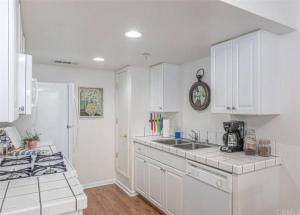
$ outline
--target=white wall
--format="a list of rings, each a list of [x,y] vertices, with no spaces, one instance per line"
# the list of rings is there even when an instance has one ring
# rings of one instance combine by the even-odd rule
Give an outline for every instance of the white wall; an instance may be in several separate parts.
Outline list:
[[[281,209],[289,208],[300,209],[300,83],[300,57],[300,31],[298,31],[281,37],[280,48],[280,68],[282,73],[281,78],[281,115],[274,117],[239,117],[240,119],[244,119],[250,127],[255,127],[259,135],[274,137],[278,140],[276,153],[283,159],[284,166],[283,164],[281,175]]]
[[[222,131],[222,122],[226,120],[236,119],[245,121],[247,127],[255,128],[258,136],[268,137],[277,140],[276,147],[276,153],[283,159],[283,165],[281,169],[280,187],[281,197],[279,209],[300,209],[300,83],[300,31],[298,31],[287,35],[281,36],[280,44],[280,68],[282,72],[281,85],[281,114],[278,116],[232,116],[224,114],[214,114],[210,113],[209,108],[202,112],[197,112],[192,109],[188,102],[188,96],[189,88],[196,79],[194,78],[196,70],[201,67],[205,68],[207,72],[205,80],[209,83],[210,73],[210,58],[205,58],[197,61],[184,64],[181,66],[182,72],[183,101],[182,112],[182,123],[185,128],[195,128]]]
[[[223,133],[223,126],[222,122],[230,120],[229,115],[223,114],[212,114],[210,111],[210,105],[206,110],[202,111],[197,111],[192,108],[189,102],[189,90],[193,83],[197,81],[196,76],[197,69],[204,68],[206,73],[203,79],[210,86],[210,58],[204,58],[199,60],[181,65],[180,70],[181,70],[182,90],[182,114],[181,112],[182,118],[182,127],[185,129],[186,133],[191,129],[197,129],[205,132],[206,137],[206,131]]]
[[[90,185],[109,182],[113,181],[115,177],[114,164],[114,138],[115,140],[114,133],[115,99],[115,75],[113,71],[94,70],[88,69],[64,67],[48,65],[34,64],[33,67],[33,76],[42,82],[54,82],[75,83],[75,92],[76,98],[78,93],[78,86],[95,87],[99,87],[104,88],[104,117],[96,119],[79,119],[78,139],[78,143],[73,156],[73,163],[79,175],[79,179],[83,185]],[[22,123],[17,123],[17,125]]]
[[[220,0],[234,6],[258,15],[268,19],[273,20],[281,24],[288,26],[293,29],[297,29],[299,26],[297,10],[298,2],[297,0],[254,0],[250,1],[246,0]]]

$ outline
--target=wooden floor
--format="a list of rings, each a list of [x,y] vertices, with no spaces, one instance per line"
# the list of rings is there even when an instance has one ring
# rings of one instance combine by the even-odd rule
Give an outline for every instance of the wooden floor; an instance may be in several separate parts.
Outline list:
[[[145,201],[139,196],[134,197],[130,197],[126,194],[119,188],[115,185],[109,185],[100,187],[88,189],[85,190],[88,200],[88,208],[84,211],[84,215],[161,215],[158,211]]]

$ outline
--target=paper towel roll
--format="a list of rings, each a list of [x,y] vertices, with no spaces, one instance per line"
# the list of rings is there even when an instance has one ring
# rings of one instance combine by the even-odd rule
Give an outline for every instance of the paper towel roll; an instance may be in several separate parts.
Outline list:
[[[170,120],[168,119],[163,119],[163,137],[170,137]]]

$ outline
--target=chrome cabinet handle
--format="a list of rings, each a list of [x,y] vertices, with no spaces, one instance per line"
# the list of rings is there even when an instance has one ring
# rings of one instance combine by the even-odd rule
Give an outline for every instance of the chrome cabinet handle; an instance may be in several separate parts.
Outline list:
[[[232,110],[236,110],[236,107],[234,106],[233,105]]]
[[[226,108],[227,110],[231,110],[231,109],[228,105]]]

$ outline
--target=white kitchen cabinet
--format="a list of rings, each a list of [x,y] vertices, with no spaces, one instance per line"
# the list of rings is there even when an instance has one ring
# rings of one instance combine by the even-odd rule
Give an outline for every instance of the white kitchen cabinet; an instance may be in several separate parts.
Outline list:
[[[149,119],[149,108],[150,104],[149,99],[149,91],[144,89],[149,89],[149,68],[132,66],[129,66],[116,72],[115,99],[115,115],[116,119],[115,128],[115,156],[116,178],[117,182],[125,186],[134,194],[134,187],[132,182],[134,179],[134,148],[131,141],[134,136],[139,136],[144,135],[144,130],[145,124]]]
[[[211,78],[212,106],[211,111],[215,113],[245,114],[254,115],[259,115],[280,114],[280,72],[277,64],[278,60],[278,39],[276,35],[265,31],[257,31],[216,45],[211,48]]]
[[[230,108],[232,104],[232,46],[232,41],[228,41],[217,45],[211,48],[211,79],[212,107],[212,111],[219,113],[229,113],[231,112]]]
[[[179,112],[179,70],[177,65],[163,63],[151,67],[150,70],[150,112]]]
[[[164,169],[158,165],[152,162],[149,162],[148,165],[148,196],[149,200],[159,208],[162,209],[164,208]]]
[[[258,45],[259,41],[259,33],[253,33],[241,37],[236,39],[232,41],[233,52],[233,56],[232,79],[233,86],[232,97],[232,112],[251,114],[255,114],[260,112],[259,107],[259,80],[259,49]]]
[[[21,17],[20,5],[19,1],[15,0],[0,0],[0,27],[1,25],[0,34],[0,96],[1,100],[0,107],[0,122],[12,122],[19,118],[19,113],[20,109],[19,102],[19,96],[18,96],[20,92],[19,83],[20,79],[18,77],[19,66],[20,62],[23,58],[20,58],[20,53],[24,52],[25,42],[22,28]],[[26,95],[26,90],[25,88],[20,91],[25,95]]]
[[[0,122],[12,122],[18,118],[17,86],[17,71],[18,55],[17,57],[18,49],[18,2],[15,0],[0,0],[0,21],[1,25],[0,32],[0,96],[1,100],[0,107]]]
[[[183,180],[184,172],[178,170],[172,167],[164,164],[169,161],[178,160],[177,165],[180,166],[181,161],[185,163],[184,159],[181,159],[175,156],[171,157],[171,158],[167,156],[160,159],[157,157],[153,157],[151,152],[151,148],[136,143],[135,158],[135,190],[146,198],[151,202],[157,207],[169,215],[183,215]],[[168,153],[162,152],[166,155],[170,155]]]
[[[181,215],[183,212],[183,173],[174,169],[168,168],[165,172],[165,210],[167,214],[172,215]]]
[[[135,157],[135,169],[136,173],[135,176],[135,180],[136,190],[141,194],[145,196],[147,196],[147,161],[144,159],[139,157]]]

